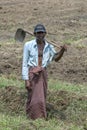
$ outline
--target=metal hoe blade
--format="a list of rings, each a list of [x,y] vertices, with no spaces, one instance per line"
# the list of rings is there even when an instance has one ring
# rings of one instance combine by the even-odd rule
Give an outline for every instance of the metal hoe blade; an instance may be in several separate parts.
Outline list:
[[[26,34],[26,33],[23,29],[19,28],[19,30],[18,28],[15,34],[15,40],[18,41],[23,42],[25,38]]]

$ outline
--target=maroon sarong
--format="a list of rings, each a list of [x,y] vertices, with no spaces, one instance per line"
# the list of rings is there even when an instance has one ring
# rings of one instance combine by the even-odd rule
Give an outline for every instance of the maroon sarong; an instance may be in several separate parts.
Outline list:
[[[26,106],[26,112],[28,117],[32,119],[42,118],[46,118],[47,114],[46,113],[46,101],[47,85],[47,75],[46,68],[41,68],[41,66],[38,70],[38,67],[33,67],[35,68],[31,68],[29,71],[29,78],[31,82],[31,90],[28,91],[28,98]]]

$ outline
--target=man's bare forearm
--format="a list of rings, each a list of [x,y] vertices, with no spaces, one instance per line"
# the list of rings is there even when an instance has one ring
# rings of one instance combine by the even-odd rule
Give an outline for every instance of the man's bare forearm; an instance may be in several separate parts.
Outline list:
[[[64,53],[67,49],[65,45],[63,47],[62,45],[60,52],[59,50],[59,54],[58,52],[54,57],[55,62],[59,61],[62,57]]]
[[[56,54],[54,58],[55,62],[59,61],[62,57],[64,53],[65,52],[58,52],[60,53]]]

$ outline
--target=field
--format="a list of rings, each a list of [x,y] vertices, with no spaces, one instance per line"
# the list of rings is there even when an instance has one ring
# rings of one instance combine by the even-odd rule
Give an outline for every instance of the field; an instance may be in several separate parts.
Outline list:
[[[87,130],[87,72],[87,1],[85,0],[36,0],[38,1],[32,0],[33,1],[27,0],[0,0],[0,130],[33,130],[31,129],[40,130],[70,130]],[[26,41],[34,38],[27,34],[25,41],[22,43],[14,40],[15,33],[18,28],[23,28],[24,30],[33,32],[34,26],[39,23],[44,24],[46,28],[48,33],[46,37],[49,41],[54,41],[60,46],[66,43],[67,47],[67,51],[62,58],[58,63],[52,62],[48,67],[48,90],[47,107],[48,117],[47,121],[43,120],[38,120],[34,121],[28,120],[27,121],[25,113],[26,91],[24,88],[24,83],[21,79],[21,72],[22,58],[23,46]],[[58,50],[57,48],[54,49]]]

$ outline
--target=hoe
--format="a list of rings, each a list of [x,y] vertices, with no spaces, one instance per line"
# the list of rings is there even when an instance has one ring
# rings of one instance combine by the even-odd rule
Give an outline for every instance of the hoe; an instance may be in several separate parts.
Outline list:
[[[23,42],[26,36],[26,33],[32,36],[33,36],[35,35],[31,32],[26,31],[20,28],[18,28],[15,34],[15,40],[18,41]],[[53,45],[58,48],[62,48],[61,47],[57,45],[58,44],[53,41],[51,42],[47,40],[46,39],[47,42]]]

